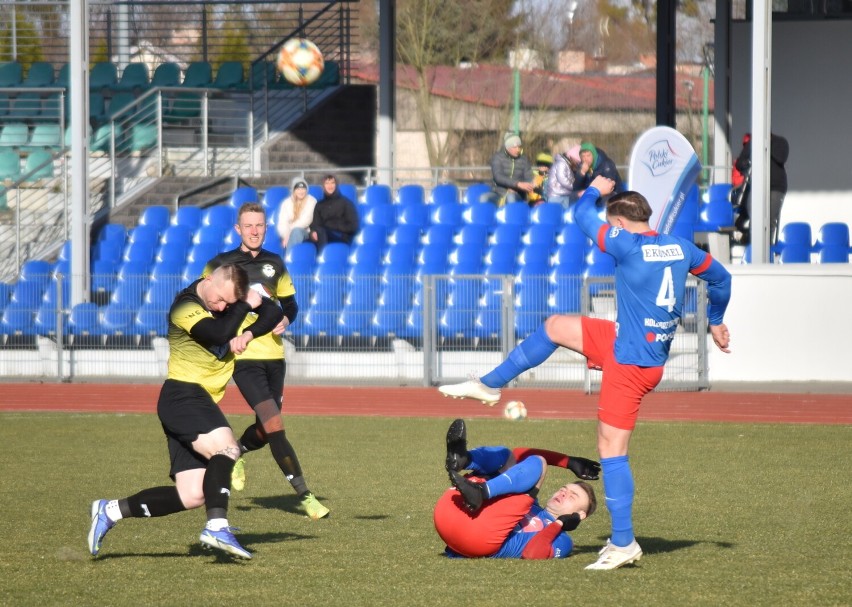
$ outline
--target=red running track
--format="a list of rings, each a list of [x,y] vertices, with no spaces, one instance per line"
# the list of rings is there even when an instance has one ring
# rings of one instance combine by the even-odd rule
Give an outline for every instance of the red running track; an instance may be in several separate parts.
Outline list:
[[[706,392],[659,392],[648,395],[643,402],[639,420],[676,421],[715,421],[749,423],[785,423],[852,424],[852,402],[848,395],[832,394]],[[298,385],[285,387],[284,413],[294,415],[421,417],[501,417],[500,406],[491,408],[472,401],[443,398],[434,388],[410,387],[339,387]],[[120,413],[155,413],[160,384],[69,384],[21,383],[17,384],[0,384],[0,411],[54,411]],[[576,391],[533,389],[508,389],[503,391],[503,401],[523,400],[532,419],[596,419],[597,396]],[[234,386],[230,385],[220,405],[227,414],[248,414],[249,410]]]

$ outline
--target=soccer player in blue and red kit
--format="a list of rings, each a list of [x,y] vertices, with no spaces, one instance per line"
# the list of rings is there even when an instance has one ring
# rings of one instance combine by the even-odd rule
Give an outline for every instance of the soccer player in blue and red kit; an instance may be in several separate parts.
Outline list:
[[[600,464],[595,461],[546,450],[526,448],[510,449],[504,446],[478,447],[467,451],[465,421],[458,419],[451,424],[447,434],[447,469],[455,488],[448,489],[439,499],[434,510],[435,529],[447,546],[446,555],[451,557],[547,559],[569,557],[573,548],[573,540],[568,534],[596,510],[596,500],[593,488],[583,480],[561,486],[542,508],[536,497],[547,473],[548,465],[568,468],[580,478],[592,480],[599,478]],[[471,474],[465,477],[458,473],[462,470],[470,470]]]
[[[688,240],[652,231],[648,223],[652,210],[645,197],[634,191],[621,192],[608,199],[606,205],[607,222],[600,221],[595,205],[597,198],[612,193],[614,182],[597,176],[575,206],[573,219],[601,250],[615,257],[617,316],[616,322],[574,315],[553,315],[534,333],[513,350],[502,364],[480,379],[438,388],[446,396],[477,399],[492,405],[500,400],[500,388],[525,371],[542,363],[560,346],[585,355],[588,367],[603,370],[598,410],[598,450],[601,460],[607,509],[611,517],[611,537],[599,554],[599,559],[586,569],[614,569],[639,560],[643,552],[634,535],[632,520],[634,484],[628,456],[628,445],[635,426],[642,398],[661,381],[666,360],[681,316],[687,277],[692,274],[708,283],[710,333],[717,347],[728,354],[730,337],[722,318],[730,298],[731,276],[723,266]]]

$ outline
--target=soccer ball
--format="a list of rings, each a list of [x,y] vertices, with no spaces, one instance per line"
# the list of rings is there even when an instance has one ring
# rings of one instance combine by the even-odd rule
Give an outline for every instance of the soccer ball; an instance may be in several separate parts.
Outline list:
[[[505,406],[503,413],[504,417],[511,420],[521,420],[527,418],[527,410],[523,402],[519,401],[510,401]]]
[[[322,74],[324,67],[324,61],[322,53],[314,43],[306,39],[291,39],[284,44],[277,55],[277,68],[288,82],[297,86],[306,86],[316,81]]]

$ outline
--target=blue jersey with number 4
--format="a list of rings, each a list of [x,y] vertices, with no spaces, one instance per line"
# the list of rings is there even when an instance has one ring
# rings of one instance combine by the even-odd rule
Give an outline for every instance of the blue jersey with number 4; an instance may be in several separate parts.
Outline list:
[[[575,221],[601,250],[616,258],[615,279],[617,311],[616,326],[615,358],[619,363],[648,367],[665,365],[682,313],[687,277],[691,273],[707,281],[710,302],[709,317],[711,324],[720,324],[730,295],[730,275],[724,267],[690,241],[676,236],[653,232],[633,233],[601,221],[594,203],[601,194],[594,188],[588,188],[575,207],[574,212]]]

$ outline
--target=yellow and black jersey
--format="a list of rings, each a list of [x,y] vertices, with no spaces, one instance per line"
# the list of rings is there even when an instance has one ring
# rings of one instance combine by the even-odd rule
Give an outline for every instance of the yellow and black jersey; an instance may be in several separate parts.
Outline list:
[[[177,295],[169,311],[168,341],[170,349],[167,378],[201,385],[217,403],[224,395],[226,385],[232,376],[235,358],[228,345],[220,346],[206,346],[194,339],[190,333],[193,327],[202,320],[214,317],[214,313],[206,309],[197,293],[198,280]]]
[[[295,287],[282,258],[278,255],[263,249],[254,257],[250,252],[238,248],[220,254],[208,262],[203,271],[202,276],[206,277],[217,267],[226,264],[235,264],[247,271],[250,285],[261,284],[269,296],[275,301],[295,295]],[[260,360],[278,360],[284,357],[283,343],[281,337],[270,332],[251,341],[244,353],[236,356],[241,359]],[[240,329],[240,333],[257,318],[253,311],[247,317]]]

